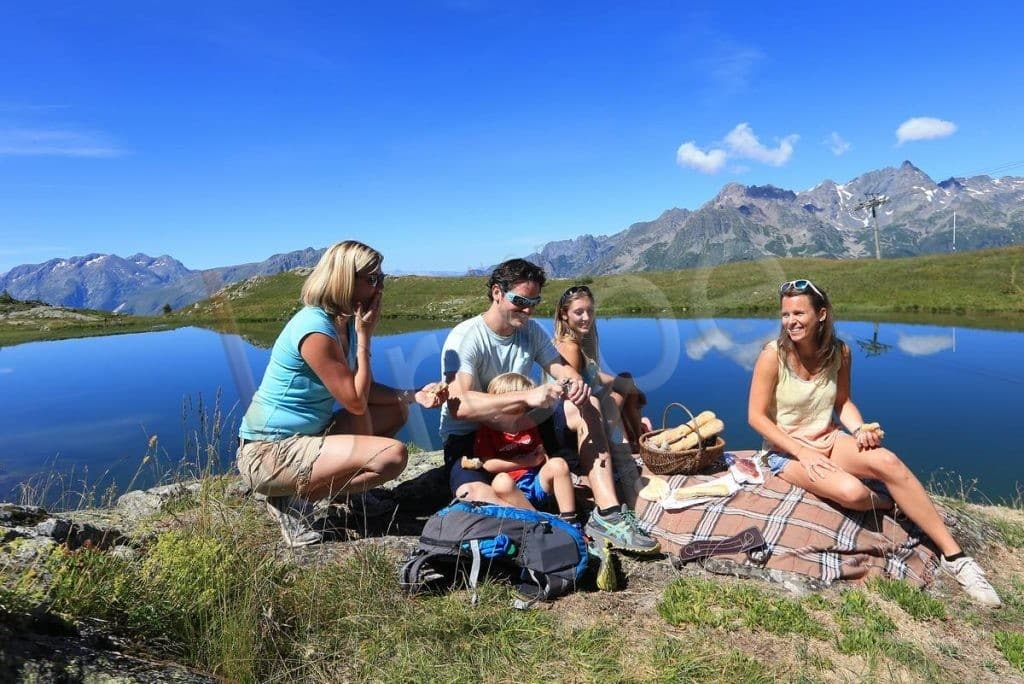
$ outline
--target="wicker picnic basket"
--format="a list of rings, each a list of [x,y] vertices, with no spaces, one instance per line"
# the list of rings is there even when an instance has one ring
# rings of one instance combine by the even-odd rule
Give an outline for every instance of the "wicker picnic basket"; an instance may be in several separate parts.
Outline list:
[[[696,421],[694,414],[684,405],[675,401],[667,405],[663,415],[662,428],[645,433],[639,439],[641,459],[652,473],[659,475],[693,474],[705,468],[718,459],[724,451],[725,441],[721,436],[716,436],[713,442],[707,446],[703,437],[696,448],[677,452],[655,447],[655,438],[667,429],[667,419],[669,410],[673,407],[681,407],[690,417],[690,421]],[[700,429],[694,430],[700,438]]]

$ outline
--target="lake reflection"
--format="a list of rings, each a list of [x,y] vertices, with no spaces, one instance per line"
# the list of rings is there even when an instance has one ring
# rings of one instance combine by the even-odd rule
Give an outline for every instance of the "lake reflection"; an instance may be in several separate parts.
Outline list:
[[[0,499],[11,499],[13,487],[39,473],[73,471],[91,487],[126,486],[139,472],[135,485],[148,485],[157,477],[153,462],[142,463],[150,437],[158,436],[159,472],[195,459],[197,435],[213,432],[199,421],[199,399],[210,409],[219,391],[225,428],[217,443],[218,469],[230,468],[237,424],[270,354],[234,336],[189,328],[163,332],[28,344],[0,349]],[[1013,498],[1024,482],[1024,450],[1012,432],[1022,405],[1024,334],[903,324],[843,322],[838,332],[854,350],[853,396],[867,420],[878,420],[886,430],[886,442],[925,480],[954,472],[991,499]],[[681,402],[695,412],[712,409],[725,421],[729,448],[756,448],[760,440],[745,422],[750,371],[761,347],[777,333],[776,319],[606,319],[599,322],[605,368],[614,371],[630,370],[650,398],[647,413],[658,426],[668,403]],[[376,380],[400,386],[418,386],[437,379],[440,349],[448,329],[378,337],[372,341]],[[438,411],[414,409],[399,438],[427,448],[438,448]],[[669,424],[679,423],[684,413],[673,407],[668,414]]]

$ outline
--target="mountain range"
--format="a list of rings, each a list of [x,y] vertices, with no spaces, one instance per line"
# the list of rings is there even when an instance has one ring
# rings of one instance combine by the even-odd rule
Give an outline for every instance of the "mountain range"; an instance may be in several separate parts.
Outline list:
[[[211,296],[225,285],[259,275],[269,275],[300,267],[309,267],[316,264],[325,249],[306,249],[274,255],[264,261],[202,270],[191,270],[175,259],[166,255],[154,258],[141,253],[125,258],[115,255],[94,254],[64,259],[54,259],[41,264],[17,266],[0,277],[0,291],[6,291],[16,299],[34,299],[56,305],[113,311],[121,313],[150,314],[159,312],[166,305],[177,308]]]
[[[870,171],[840,185],[828,179],[808,190],[797,192],[772,186],[746,186],[731,182],[698,210],[669,208],[655,220],[635,223],[610,237],[588,235],[548,243],[539,252],[526,256],[555,277],[676,269],[777,256],[812,256],[834,258],[855,258],[874,256],[874,227],[869,209],[859,208],[867,197],[887,200],[876,209],[881,256],[894,257],[951,251],[954,247],[954,212],[956,250],[968,250],[1024,243],[1024,178],[977,176],[935,181],[907,160],[899,166]],[[191,270],[170,256],[150,257],[142,253],[129,257],[95,254],[15,267],[0,277],[0,289],[19,299],[34,299],[57,305],[141,314],[157,313],[167,305],[177,308],[208,297],[226,285],[258,275],[270,275],[287,270],[315,265],[324,249],[306,249],[274,255],[264,261],[203,270]]]
[[[808,190],[796,192],[771,186],[725,185],[717,196],[695,211],[675,208],[666,210],[656,220],[636,223],[611,236],[587,235],[546,244],[540,251],[525,257],[544,267],[549,275],[559,277],[672,269],[781,256],[844,258],[866,257],[875,255],[874,230],[870,211],[856,207],[872,195],[889,200],[876,209],[881,257],[886,258],[952,251],[955,213],[957,251],[1024,243],[1024,178],[977,176],[936,182],[907,160],[898,167],[871,171],[840,185],[828,179]]]

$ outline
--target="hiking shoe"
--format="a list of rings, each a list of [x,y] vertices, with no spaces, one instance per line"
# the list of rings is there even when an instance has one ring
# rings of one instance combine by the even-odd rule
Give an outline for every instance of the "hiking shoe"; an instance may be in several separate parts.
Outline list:
[[[619,583],[619,574],[617,566],[617,560],[611,546],[611,542],[606,539],[602,541],[591,541],[588,545],[588,552],[591,558],[591,562],[597,562],[596,583],[597,588],[602,591],[614,591],[618,589]]]
[[[296,548],[318,543],[323,540],[323,534],[311,528],[312,514],[312,505],[307,501],[294,497],[284,496],[282,497],[267,497],[266,502],[267,509],[271,516],[279,524],[285,545],[291,548]]]
[[[621,504],[619,510],[613,512],[606,517],[601,516],[596,509],[591,514],[584,531],[595,543],[610,542],[612,548],[643,555],[660,553],[660,544],[649,536],[639,530],[634,513],[625,504]]]
[[[995,607],[1001,606],[1001,600],[993,587],[987,579],[984,571],[976,561],[969,555],[949,563],[943,556],[940,561],[940,568],[954,577],[968,595],[976,602],[986,606]]]
[[[346,504],[350,514],[361,519],[370,519],[392,515],[397,507],[397,503],[387,490],[368,490],[362,493],[348,495]]]

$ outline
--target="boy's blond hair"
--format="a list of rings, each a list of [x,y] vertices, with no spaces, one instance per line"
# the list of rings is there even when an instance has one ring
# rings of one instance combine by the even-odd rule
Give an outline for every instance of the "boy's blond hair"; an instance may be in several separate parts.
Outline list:
[[[507,372],[499,375],[492,379],[487,387],[488,394],[502,394],[517,391],[527,390],[535,387],[535,383],[529,378],[519,373],[511,372]]]

